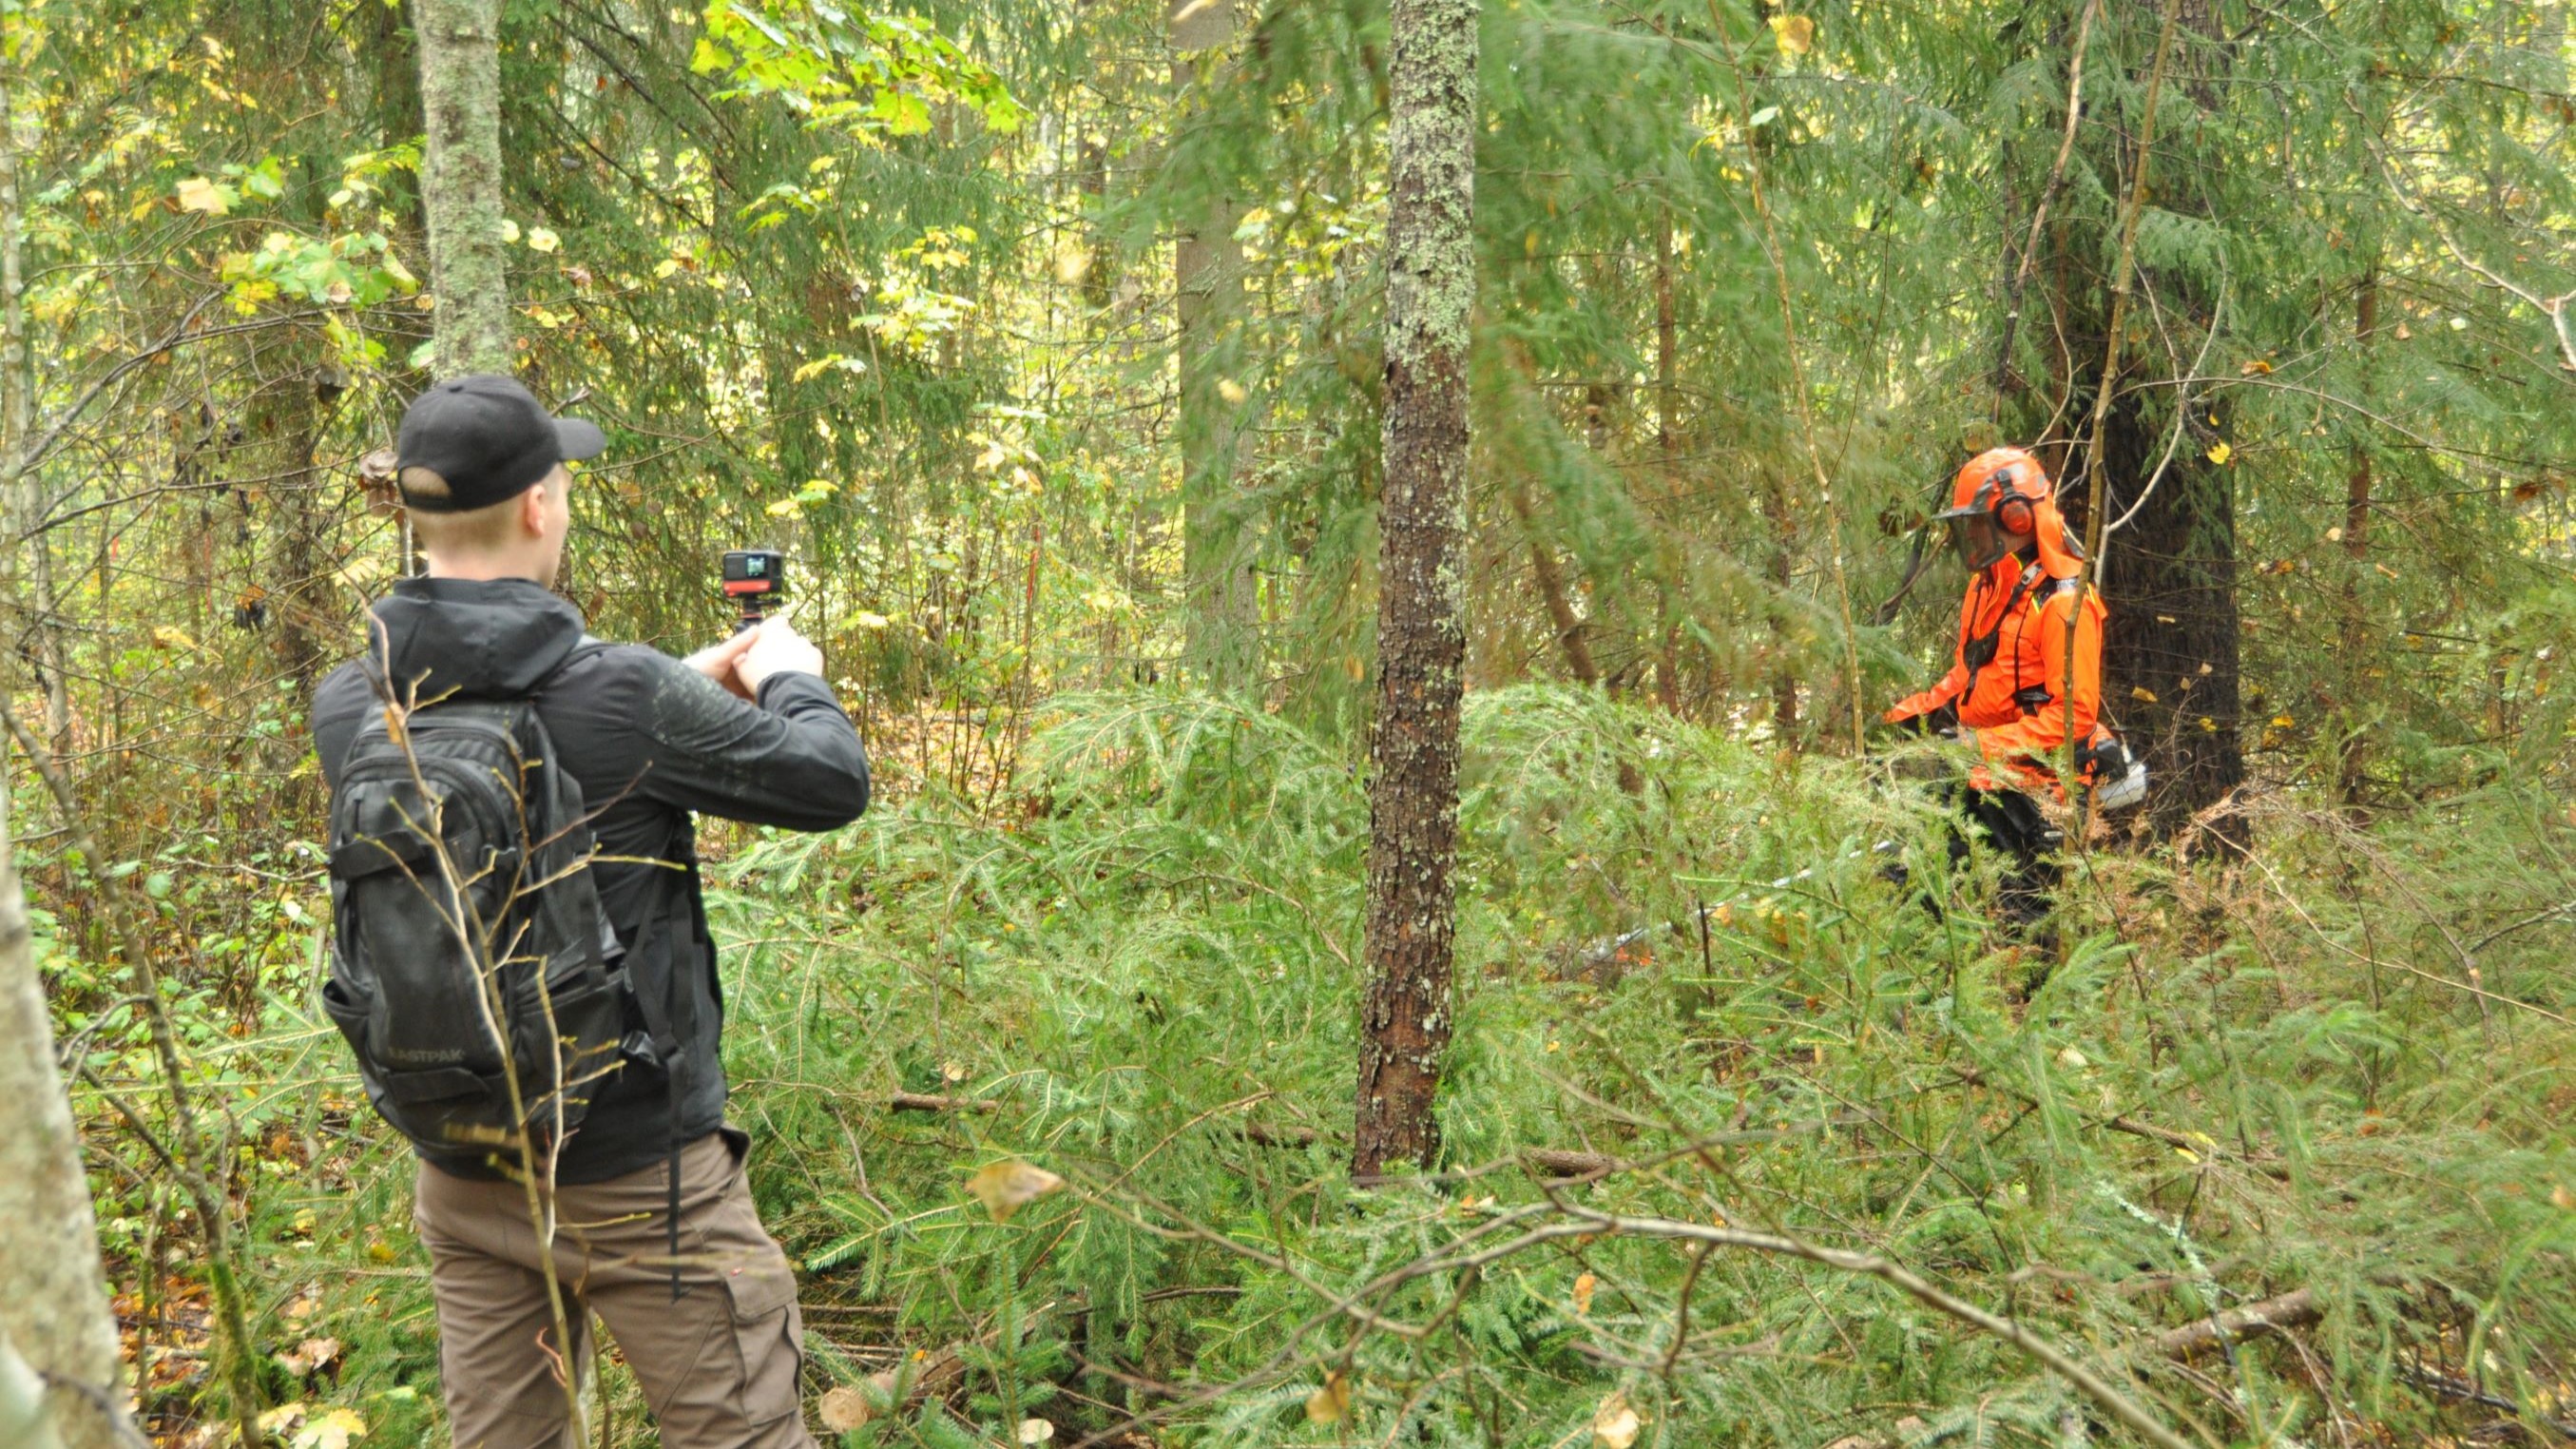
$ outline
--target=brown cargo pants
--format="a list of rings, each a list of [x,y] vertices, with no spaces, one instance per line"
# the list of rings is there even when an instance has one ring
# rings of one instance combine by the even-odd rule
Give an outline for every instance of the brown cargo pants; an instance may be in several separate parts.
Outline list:
[[[432,1256],[432,1286],[439,1320],[442,1376],[455,1449],[583,1449],[559,1376],[565,1364],[589,1381],[592,1313],[606,1325],[643,1389],[666,1449],[815,1449],[801,1412],[802,1325],[787,1257],[759,1222],[742,1166],[723,1134],[710,1133],[686,1147],[680,1157],[683,1295],[673,1301],[666,1221],[667,1179],[663,1164],[611,1181],[558,1189],[554,1263],[575,1341],[567,1355],[558,1342],[524,1190],[518,1183],[465,1180],[422,1165],[416,1190],[415,1222]]]

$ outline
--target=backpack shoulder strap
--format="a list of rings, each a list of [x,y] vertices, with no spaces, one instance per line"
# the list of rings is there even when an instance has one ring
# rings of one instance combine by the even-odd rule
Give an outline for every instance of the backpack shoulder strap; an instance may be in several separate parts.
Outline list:
[[[2051,578],[2029,592],[2028,607],[2034,612],[2043,611],[2057,596],[2083,591],[2080,577]]]

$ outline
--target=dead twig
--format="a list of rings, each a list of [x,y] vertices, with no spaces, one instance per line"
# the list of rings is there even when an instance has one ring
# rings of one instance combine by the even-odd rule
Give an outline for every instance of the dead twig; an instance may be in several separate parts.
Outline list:
[[[958,1112],[973,1113],[991,1113],[999,1111],[1002,1105],[999,1101],[992,1099],[914,1093],[897,1091],[889,1098],[889,1110],[898,1113],[908,1112],[930,1114]]]
[[[2155,1336],[2145,1347],[2167,1357],[2185,1357],[2223,1342],[2270,1335],[2316,1322],[2324,1312],[2311,1289],[2303,1288],[2214,1315]]]

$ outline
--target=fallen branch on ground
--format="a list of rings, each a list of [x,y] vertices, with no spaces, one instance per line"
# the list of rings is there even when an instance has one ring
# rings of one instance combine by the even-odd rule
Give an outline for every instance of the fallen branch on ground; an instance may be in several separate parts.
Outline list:
[[[938,1113],[957,1112],[990,1113],[999,1111],[1002,1105],[998,1100],[912,1093],[899,1091],[892,1094],[889,1105],[893,1112]]]
[[[2179,1358],[2219,1344],[2222,1339],[2234,1341],[2276,1333],[2315,1322],[2322,1317],[2323,1309],[2310,1289],[2303,1288],[2218,1314],[2160,1334],[2147,1345],[2156,1353]]]

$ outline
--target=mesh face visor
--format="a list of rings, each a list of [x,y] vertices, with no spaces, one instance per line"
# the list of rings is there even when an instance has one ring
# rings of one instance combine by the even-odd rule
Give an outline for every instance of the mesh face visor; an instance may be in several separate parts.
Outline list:
[[[1948,525],[1953,548],[1965,569],[1971,573],[1980,573],[1990,568],[2009,552],[2010,545],[1988,511],[1982,509],[1951,510],[1936,517]]]

